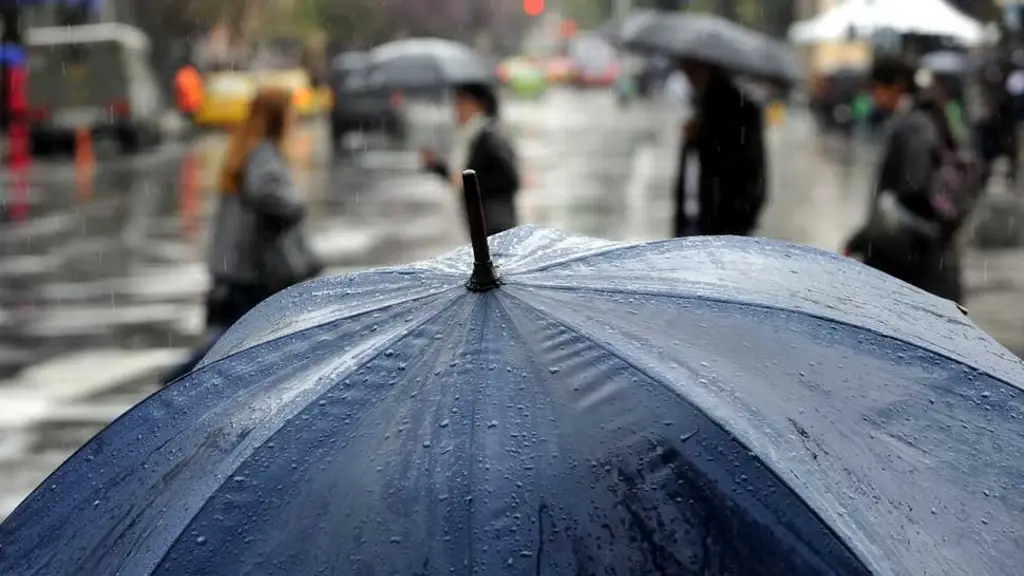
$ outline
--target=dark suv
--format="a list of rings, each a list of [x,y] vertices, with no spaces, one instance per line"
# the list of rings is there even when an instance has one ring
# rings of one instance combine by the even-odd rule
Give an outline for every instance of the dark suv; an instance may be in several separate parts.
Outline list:
[[[333,60],[331,70],[331,84],[334,96],[334,102],[331,118],[332,140],[337,147],[348,132],[367,132],[382,131],[396,139],[403,139],[406,132],[406,121],[404,111],[404,98],[401,92],[375,88],[368,83],[369,61],[365,52],[344,52]]]

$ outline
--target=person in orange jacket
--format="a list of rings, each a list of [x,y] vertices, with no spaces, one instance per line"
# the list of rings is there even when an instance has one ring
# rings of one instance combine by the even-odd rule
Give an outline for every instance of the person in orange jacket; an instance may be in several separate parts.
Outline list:
[[[204,100],[204,85],[202,77],[197,68],[191,64],[186,64],[180,68],[175,78],[175,89],[176,103],[179,111],[187,117],[194,120],[201,108]]]

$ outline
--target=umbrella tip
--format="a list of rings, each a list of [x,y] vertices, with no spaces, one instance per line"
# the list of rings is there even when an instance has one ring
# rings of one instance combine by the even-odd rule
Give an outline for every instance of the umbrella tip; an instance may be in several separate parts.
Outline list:
[[[492,261],[486,232],[487,228],[485,216],[483,208],[481,191],[477,175],[474,170],[464,170],[462,174],[463,191],[474,260],[473,271],[466,285],[469,290],[480,292],[487,291],[496,287],[500,284],[500,279]]]

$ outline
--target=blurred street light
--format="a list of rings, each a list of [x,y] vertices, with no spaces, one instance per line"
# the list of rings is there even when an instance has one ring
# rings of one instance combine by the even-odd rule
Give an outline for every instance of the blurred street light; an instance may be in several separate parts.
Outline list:
[[[529,16],[534,17],[539,16],[545,12],[545,0],[523,0],[523,6],[524,12]]]

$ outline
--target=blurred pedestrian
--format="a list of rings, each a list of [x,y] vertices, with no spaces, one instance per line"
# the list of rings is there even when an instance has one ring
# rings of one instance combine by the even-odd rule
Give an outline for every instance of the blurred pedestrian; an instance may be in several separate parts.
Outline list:
[[[167,376],[169,382],[189,372],[215,343],[219,335],[262,301],[282,289],[316,276],[322,269],[322,264],[310,248],[302,225],[306,211],[296,192],[286,158],[284,148],[293,120],[290,91],[277,88],[264,88],[253,99],[248,120],[233,134],[220,175],[220,201],[213,223],[213,238],[207,264],[214,283],[207,299],[208,336],[204,344],[188,361]]]
[[[1008,178],[1012,181],[1016,175],[1017,141],[1017,125],[1015,121],[1014,101],[1009,90],[1010,63],[1000,56],[992,59],[982,67],[978,80],[982,90],[984,104],[982,113],[976,123],[976,138],[980,157],[990,168],[999,157],[1007,157],[1010,163]]]
[[[741,91],[723,70],[699,62],[683,61],[680,68],[686,75],[696,97],[694,118],[686,125],[676,189],[675,235],[749,235],[755,229],[766,198],[766,161],[765,157],[763,115],[761,108]]]
[[[980,187],[977,169],[959,155],[961,148],[949,125],[943,102],[924,90],[930,84],[911,65],[895,57],[876,58],[870,76],[875,105],[890,114],[868,222],[848,243],[846,253],[864,260],[866,264],[941,297],[960,302],[963,296],[959,254],[954,234],[965,219]]]
[[[468,169],[476,171],[480,184],[488,235],[493,235],[517,226],[515,199],[520,187],[520,177],[516,153],[511,141],[501,130],[499,101],[492,87],[484,85],[468,84],[456,87],[454,103],[457,127],[453,147],[447,161],[439,159],[431,149],[421,150],[421,160],[424,168],[446,179],[458,190],[462,189],[461,172]]]

